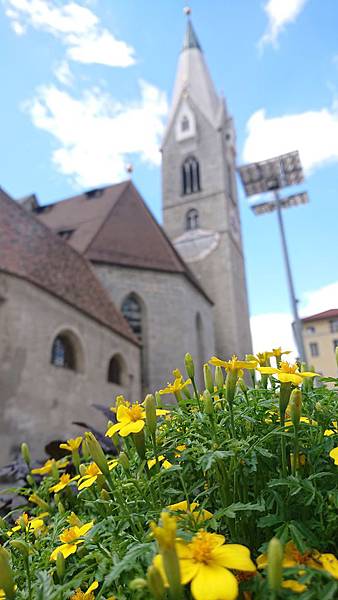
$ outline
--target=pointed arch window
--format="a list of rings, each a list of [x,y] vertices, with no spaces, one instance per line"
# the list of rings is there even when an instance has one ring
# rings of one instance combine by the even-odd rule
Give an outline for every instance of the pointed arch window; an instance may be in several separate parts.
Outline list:
[[[197,209],[193,208],[192,208],[187,211],[185,219],[185,227],[186,231],[189,231],[194,230],[199,228],[199,213]]]
[[[181,130],[184,132],[188,131],[190,128],[189,120],[187,116],[185,115],[184,115],[181,121]]]
[[[197,192],[201,190],[200,179],[200,170],[199,163],[195,157],[188,157],[184,162],[182,166],[182,189],[183,195],[191,194]]]
[[[130,327],[139,340],[142,341],[142,310],[141,305],[137,297],[131,294],[126,297],[121,306],[121,311],[123,315],[127,321]]]

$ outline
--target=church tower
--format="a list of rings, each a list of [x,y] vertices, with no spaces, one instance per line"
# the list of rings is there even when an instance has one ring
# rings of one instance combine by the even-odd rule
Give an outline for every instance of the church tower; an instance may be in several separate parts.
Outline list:
[[[236,140],[233,121],[227,110],[225,99],[217,94],[208,70],[202,49],[191,22],[188,16],[186,35],[179,60],[170,113],[162,148],[163,219],[165,230],[176,248],[214,302],[214,317],[216,352],[220,358],[229,358],[233,353],[242,356],[251,352],[251,341],[245,271],[235,173],[236,165]]]

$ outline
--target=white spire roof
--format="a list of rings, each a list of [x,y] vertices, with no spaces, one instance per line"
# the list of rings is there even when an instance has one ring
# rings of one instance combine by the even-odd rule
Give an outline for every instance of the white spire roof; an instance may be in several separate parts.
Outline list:
[[[188,18],[187,28],[181,53],[179,59],[177,72],[168,124],[168,129],[170,125],[182,96],[190,97],[193,102],[211,123],[217,125],[221,108],[221,101],[215,89],[199,42],[191,22]]]

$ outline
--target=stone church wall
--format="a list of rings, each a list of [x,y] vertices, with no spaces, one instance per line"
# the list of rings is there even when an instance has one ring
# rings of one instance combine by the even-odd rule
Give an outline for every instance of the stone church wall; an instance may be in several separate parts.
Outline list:
[[[139,399],[140,387],[140,352],[138,347],[64,302],[23,280],[0,273],[0,464],[4,464],[15,452],[21,441],[28,441],[35,456],[41,456],[45,444],[53,439],[64,439],[78,435],[81,431],[72,421],[83,421],[102,430],[107,420],[92,407],[93,403],[109,406],[117,394],[124,393],[134,400]],[[79,357],[79,372],[53,366],[50,361],[52,344],[56,335],[65,330],[71,331]],[[123,386],[107,383],[107,372],[110,359],[116,352],[123,357],[125,368],[122,380]]]
[[[184,354],[189,351],[200,365],[214,353],[213,307],[197,289],[188,281],[184,275],[173,273],[166,273],[154,271],[113,266],[105,266],[95,264],[96,274],[110,294],[117,308],[121,308],[122,302],[130,293],[134,293],[140,300],[144,308],[144,317],[146,364],[147,371],[144,391],[154,391],[163,387],[166,382],[172,380],[172,369],[177,368],[184,369]]]

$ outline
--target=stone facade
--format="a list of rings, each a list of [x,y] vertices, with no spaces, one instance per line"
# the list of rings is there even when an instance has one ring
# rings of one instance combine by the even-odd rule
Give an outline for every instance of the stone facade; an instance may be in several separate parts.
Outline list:
[[[235,174],[236,146],[232,120],[228,114],[224,100],[216,95],[199,43],[190,23],[188,27],[185,44],[180,57],[171,114],[162,148],[163,214],[164,228],[177,249],[215,304],[214,314],[216,351],[219,356],[228,358],[234,353],[242,356],[251,352],[251,340],[245,272]],[[195,189],[184,189],[184,166],[191,158],[195,163],[193,168],[199,170]],[[189,213],[193,209],[197,221],[188,224]],[[188,178],[197,176],[188,172]]]
[[[122,393],[136,401],[140,396],[140,376],[139,347],[61,300],[24,280],[0,272],[0,330],[1,334],[0,353],[0,410],[1,465],[16,453],[21,442],[27,440],[35,457],[43,456],[44,445],[54,439],[65,439],[78,435],[81,430],[72,421],[82,421],[103,430],[106,425],[106,419],[92,407],[93,403],[109,406],[116,395]],[[60,332],[68,332],[74,341],[77,363],[76,371],[56,367],[51,364],[51,352],[53,341]],[[120,356],[123,367],[122,372],[121,387],[107,382],[108,363],[115,354]]]
[[[307,364],[313,366],[315,372],[319,373],[326,377],[337,377],[338,371],[336,357],[336,350],[338,347],[338,309],[333,309],[302,319],[302,327],[304,344],[307,361]]]
[[[189,351],[201,366],[214,352],[213,308],[211,303],[203,296],[183,274],[158,272],[145,269],[136,269],[124,267],[94,264],[96,274],[108,292],[117,308],[121,308],[124,299],[131,294],[135,295],[139,300],[142,307],[142,319],[144,354],[144,365],[143,369],[144,389],[153,392],[163,387],[167,381],[172,381],[172,370],[179,367],[184,373],[184,354]]]

